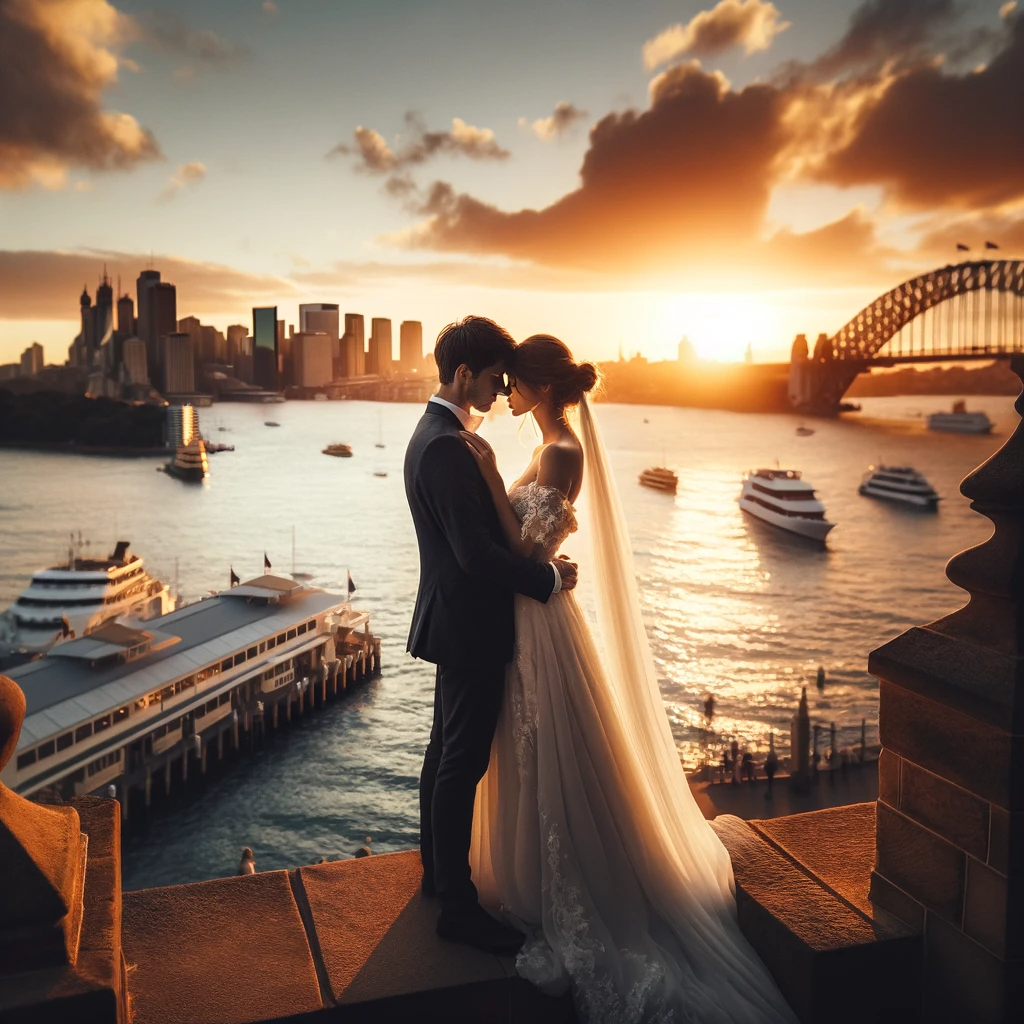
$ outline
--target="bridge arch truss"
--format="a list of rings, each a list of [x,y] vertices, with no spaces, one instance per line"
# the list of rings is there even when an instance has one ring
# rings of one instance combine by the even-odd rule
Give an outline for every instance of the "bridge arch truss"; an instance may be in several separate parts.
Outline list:
[[[1024,351],[1024,328],[1019,310],[1005,310],[1006,298],[1024,299],[1024,260],[970,261],[946,266],[903,282],[865,307],[845,325],[814,355],[836,363],[869,363],[887,355],[896,355],[891,344],[897,338],[902,359],[915,355],[914,321],[922,317],[916,354],[929,358],[1009,354]],[[909,352],[902,333],[909,327]],[[931,336],[925,329],[931,319]],[[883,354],[881,350],[888,345],[891,352]]]

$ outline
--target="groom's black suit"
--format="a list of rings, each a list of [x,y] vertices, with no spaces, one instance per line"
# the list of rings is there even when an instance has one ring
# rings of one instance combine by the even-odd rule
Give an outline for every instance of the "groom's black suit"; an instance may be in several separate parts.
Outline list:
[[[444,909],[475,905],[477,898],[468,863],[475,789],[486,768],[501,701],[506,664],[512,659],[514,643],[513,594],[518,592],[545,603],[554,588],[553,568],[509,552],[490,493],[460,432],[462,425],[455,414],[440,404],[429,402],[407,448],[404,472],[406,492],[417,535],[420,557],[420,582],[408,645],[411,655],[437,664],[433,721],[420,781],[421,849],[426,887],[433,881]]]

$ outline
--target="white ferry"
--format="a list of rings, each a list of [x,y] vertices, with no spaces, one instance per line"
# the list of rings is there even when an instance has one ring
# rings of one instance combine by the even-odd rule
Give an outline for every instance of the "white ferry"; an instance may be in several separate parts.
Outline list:
[[[825,520],[825,506],[816,498],[814,490],[802,480],[800,471],[777,469],[758,469],[748,473],[743,482],[741,494],[737,500],[742,510],[776,527],[823,543],[835,524]]]
[[[108,559],[77,558],[74,543],[69,548],[68,564],[49,567],[34,574],[29,585],[5,614],[7,620],[8,644],[13,650],[35,653],[47,650],[55,641],[71,635],[81,637],[116,617],[129,614],[136,618],[146,619],[165,614],[174,609],[175,603],[166,584],[148,574],[139,555],[128,553],[129,541],[119,541]]]
[[[166,464],[165,469],[166,473],[188,482],[202,482],[209,474],[209,466],[206,446],[204,439],[197,434],[193,436],[188,443],[177,448],[175,458]]]
[[[989,433],[994,425],[985,412],[967,412],[965,400],[955,401],[951,412],[939,412],[931,414],[927,417],[927,425],[930,430],[949,432],[981,434]]]
[[[934,510],[941,499],[924,476],[910,467],[891,467],[881,465],[870,466],[859,487],[860,495],[885,499]]]
[[[678,478],[676,473],[670,469],[663,467],[654,467],[643,470],[638,479],[641,485],[668,493],[676,494],[678,486]]]

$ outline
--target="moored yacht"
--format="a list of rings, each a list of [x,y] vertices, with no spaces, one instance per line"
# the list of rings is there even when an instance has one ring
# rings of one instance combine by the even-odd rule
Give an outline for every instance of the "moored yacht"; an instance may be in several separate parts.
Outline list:
[[[207,452],[204,440],[198,435],[194,435],[188,443],[177,448],[175,458],[165,466],[166,473],[188,482],[202,482],[209,474],[209,468]]]
[[[676,494],[678,486],[678,478],[676,473],[667,467],[653,467],[644,470],[639,476],[638,480],[641,485],[668,493]]]
[[[758,469],[748,473],[743,482],[741,494],[737,500],[742,510],[776,527],[823,543],[835,524],[825,520],[825,506],[816,498],[814,490],[803,480],[799,471],[778,469]]]
[[[904,503],[923,508],[935,509],[941,499],[924,476],[917,472],[911,467],[889,467],[881,465],[870,466],[858,489],[860,494]]]
[[[106,559],[78,558],[72,543],[67,564],[50,567],[34,574],[29,585],[6,614],[9,637],[7,643],[13,651],[39,652],[48,649],[57,638],[72,634],[79,637],[124,614],[143,619],[165,614],[173,610],[176,604],[166,584],[148,574],[139,555],[128,553],[129,541],[118,541],[114,552]]]
[[[990,432],[994,425],[984,411],[970,412],[966,411],[966,401],[959,400],[954,403],[952,412],[938,412],[930,414],[927,418],[927,425],[930,430],[949,432],[982,434]]]

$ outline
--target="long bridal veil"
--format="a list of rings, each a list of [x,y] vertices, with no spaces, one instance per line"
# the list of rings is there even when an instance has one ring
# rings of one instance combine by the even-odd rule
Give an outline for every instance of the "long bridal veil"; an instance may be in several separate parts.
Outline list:
[[[643,848],[632,862],[648,905],[652,936],[665,952],[666,984],[682,990],[667,994],[688,1019],[743,1021],[794,1021],[793,1016],[763,964],[741,934],[737,921],[731,864],[728,853],[700,811],[686,781],[661,695],[642,617],[631,547],[619,496],[595,419],[585,397],[580,406],[580,436],[585,458],[583,514],[591,541],[592,559],[585,572],[593,577],[597,618],[597,638],[603,652],[605,683],[621,724],[612,754],[632,812],[636,840]]]

